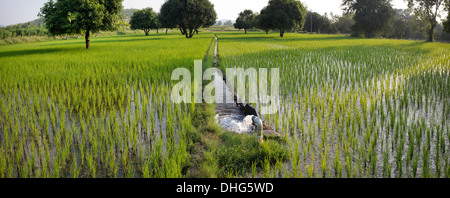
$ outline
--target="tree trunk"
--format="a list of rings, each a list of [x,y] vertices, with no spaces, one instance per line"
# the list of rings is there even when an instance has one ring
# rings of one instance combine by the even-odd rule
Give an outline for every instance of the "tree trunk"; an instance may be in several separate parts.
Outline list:
[[[95,36],[96,38],[99,34],[99,31]]]
[[[182,35],[186,35],[187,34],[186,29],[185,29],[181,27],[179,27],[180,31]]]
[[[85,40],[86,42],[86,49],[90,49],[90,31],[88,30],[86,30]]]
[[[196,29],[189,29],[189,31],[186,30],[186,38],[192,38],[196,31]]]
[[[145,36],[149,36],[149,30],[145,30],[144,33],[145,31]]]
[[[268,34],[269,30],[266,30],[266,34]]]
[[[166,28],[166,36],[168,33],[168,28]]]
[[[245,34],[247,34],[247,29],[243,29],[245,30]]]
[[[183,27],[181,30],[183,34],[183,36],[184,34],[186,38],[190,38],[190,31],[189,31],[185,28]]]
[[[188,30],[184,30],[184,34],[186,38],[190,38],[189,34],[190,33],[186,31]]]
[[[426,41],[430,42],[434,42],[434,30],[436,25],[437,24],[433,23],[432,22],[431,27],[428,31],[428,40]]]
[[[156,32],[157,30],[157,34],[159,34],[159,29],[157,27]]]
[[[198,31],[198,29],[195,30],[196,34],[200,33]]]
[[[66,39],[64,40],[68,40],[69,36],[70,35],[66,35]]]
[[[284,30],[280,30],[280,37],[283,37],[284,35]]]

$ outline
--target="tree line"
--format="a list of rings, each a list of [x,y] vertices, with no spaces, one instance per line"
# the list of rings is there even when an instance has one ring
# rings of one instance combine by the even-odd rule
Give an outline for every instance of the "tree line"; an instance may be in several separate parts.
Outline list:
[[[123,0],[111,0],[107,1],[101,0],[50,0],[44,4],[38,16],[44,17],[45,25],[51,35],[74,34],[84,34],[86,42],[86,49],[90,49],[90,34],[102,31],[110,31],[117,30],[123,23],[122,17],[119,12],[123,10]],[[197,34],[199,29],[214,25],[217,15],[214,9],[214,5],[208,0],[167,0],[161,7],[160,13],[155,13],[152,8],[146,8],[135,12],[131,18],[130,23],[131,29],[138,29],[143,30],[147,36],[151,29],[155,29],[164,28],[169,29],[178,28],[186,38],[192,38],[195,32]]]
[[[436,37],[440,40],[450,40],[450,14],[447,15],[447,19],[440,25],[437,20],[440,10],[444,10],[450,12],[450,0],[407,0],[409,9],[393,9],[391,0],[343,0],[342,5],[344,13],[340,16],[331,15],[330,17],[311,11],[306,11],[302,5],[298,10],[303,18],[295,18],[290,12],[298,9],[293,6],[282,7],[280,4],[288,4],[288,0],[270,0],[268,6],[264,8],[258,13],[251,10],[245,10],[240,13],[234,25],[235,29],[243,29],[246,34],[248,29],[257,28],[265,31],[276,30],[282,32],[276,25],[280,25],[289,18],[292,21],[297,21],[298,25],[285,26],[287,30],[323,33],[343,33],[358,37],[366,37],[370,38],[379,37],[405,39],[425,39],[432,43]]]
[[[35,25],[30,22],[22,24],[12,25],[5,27],[1,27],[0,30],[0,39],[4,39],[12,37],[36,36],[44,36],[48,35],[48,30],[43,25],[39,24]]]
[[[327,17],[314,12],[308,12],[305,6],[300,1],[294,0],[269,0],[268,5],[258,13],[248,10],[241,12],[234,25],[238,29],[244,29],[246,33],[248,29],[257,28],[266,31],[277,30],[282,38],[287,31],[301,31],[335,33],[350,33],[354,36],[367,37],[376,37],[380,36],[396,38],[403,38],[415,34],[421,30],[425,30],[428,42],[434,41],[436,28],[449,31],[449,15],[442,25],[437,22],[438,13],[443,9],[449,12],[450,0],[407,0],[410,13],[403,10],[393,10],[391,0],[342,0],[342,6],[345,13],[339,17],[332,16],[332,21]],[[74,34],[84,34],[86,42],[86,48],[90,49],[90,34],[102,31],[109,31],[116,30],[123,22],[120,13],[123,9],[123,0],[50,0],[44,4],[39,15],[44,18],[46,28],[51,35]],[[147,36],[150,30],[162,28],[169,29],[177,29],[187,38],[191,38],[202,28],[210,27],[216,23],[217,15],[213,4],[208,0],[168,0],[161,6],[160,13],[156,13],[151,7],[136,11],[131,18],[130,23],[132,29],[142,29]]]
[[[168,0],[161,6],[160,13],[156,13],[152,8],[146,8],[142,10],[135,11],[130,20],[131,30],[139,29],[144,31],[147,37],[150,30],[155,29],[165,28],[167,33],[168,29],[178,28],[180,30],[181,34],[186,36],[186,38],[192,38],[195,32],[196,34],[200,28],[205,28],[214,25],[217,18],[213,3],[212,5],[209,0],[198,0],[194,1],[182,0]]]
[[[305,23],[307,13],[306,8],[300,1],[290,0],[269,0],[268,5],[261,10],[260,13],[255,13],[251,10],[245,10],[239,14],[239,15],[234,26],[237,29],[244,29],[246,34],[248,29],[257,28],[263,30],[267,33],[271,30],[276,30],[280,32],[280,37],[283,37],[286,31],[290,31],[296,29],[302,29]]]

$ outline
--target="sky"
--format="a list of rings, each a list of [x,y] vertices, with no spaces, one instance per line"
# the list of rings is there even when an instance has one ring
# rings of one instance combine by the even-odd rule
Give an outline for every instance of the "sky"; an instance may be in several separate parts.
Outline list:
[[[0,0],[0,25],[4,26],[9,25],[31,21],[38,18],[37,14],[39,13],[40,9],[47,0]],[[218,15],[218,19],[229,19],[234,20],[239,15],[237,14],[245,9],[250,9],[259,12],[262,8],[268,4],[268,0],[210,0],[215,6],[216,11]],[[342,0],[301,0],[301,2],[308,7],[308,9],[321,14],[333,12],[335,14],[341,14],[342,12],[340,7]],[[151,7],[158,11],[165,0],[124,0],[123,4],[125,8],[130,8],[141,9],[147,7]],[[393,0],[393,7],[405,9],[408,5],[402,0]]]

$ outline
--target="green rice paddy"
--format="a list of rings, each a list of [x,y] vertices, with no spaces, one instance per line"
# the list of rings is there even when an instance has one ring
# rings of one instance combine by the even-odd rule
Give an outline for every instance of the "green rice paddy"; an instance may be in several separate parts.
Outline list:
[[[0,46],[0,178],[123,177],[165,178],[194,177],[376,177],[450,177],[450,124],[450,55],[449,44],[399,40],[351,38],[333,35],[286,34],[284,38],[279,38],[278,34],[218,32],[221,68],[241,67],[248,68],[280,68],[281,107],[277,114],[261,116],[283,136],[280,140],[269,140],[262,144],[251,142],[249,137],[222,131],[214,124],[213,105],[197,104],[175,104],[170,100],[171,88],[176,82],[170,80],[173,69],[183,67],[193,71],[194,60],[203,60],[204,68],[211,67],[214,33],[202,32],[190,40],[178,33],[165,34],[108,36],[91,39],[92,50],[84,50],[84,40],[59,40],[29,44]],[[260,103],[254,103],[255,108],[260,109]]]

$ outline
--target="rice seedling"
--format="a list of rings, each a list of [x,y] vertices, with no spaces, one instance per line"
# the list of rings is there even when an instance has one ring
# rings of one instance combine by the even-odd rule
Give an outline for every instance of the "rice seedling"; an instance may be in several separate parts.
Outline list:
[[[252,178],[256,178],[257,170],[257,165],[254,161],[251,166],[251,168]]]
[[[263,162],[260,162],[263,164],[264,178],[269,178],[270,170],[271,172],[270,164],[270,160],[269,158],[265,158]]]
[[[6,170],[6,158],[3,156],[6,156],[4,152],[3,146],[2,148],[0,145],[0,157],[1,155],[0,162],[0,178],[5,178]]]
[[[321,157],[321,165],[322,175],[324,179],[326,176],[327,165],[328,163],[329,147],[328,144],[326,148],[324,148],[324,151],[320,153]]]

